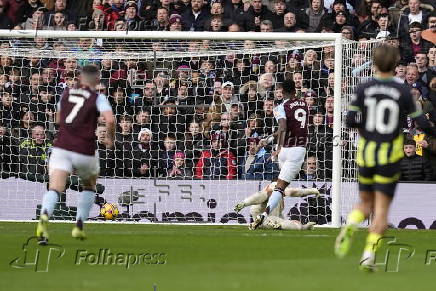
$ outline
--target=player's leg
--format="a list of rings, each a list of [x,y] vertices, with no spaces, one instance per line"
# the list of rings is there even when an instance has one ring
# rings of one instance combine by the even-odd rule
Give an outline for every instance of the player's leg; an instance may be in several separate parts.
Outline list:
[[[340,233],[336,239],[335,246],[335,254],[340,258],[344,257],[348,252],[350,248],[353,235],[359,224],[363,222],[370,215],[373,210],[374,204],[374,179],[373,179],[375,168],[359,167],[359,189],[360,201],[349,214],[347,218],[346,225],[342,227]]]
[[[285,190],[284,195],[290,197],[304,197],[310,195],[314,195],[318,196],[320,194],[318,189],[314,188],[297,188],[287,187]]]
[[[372,211],[374,203],[374,192],[370,191],[360,191],[360,201],[355,207],[348,215],[346,225],[342,227],[341,231],[338,236],[336,240],[335,247],[335,254],[341,258],[345,256],[348,252],[351,246],[352,238],[356,229],[357,229],[359,224],[369,217]]]
[[[71,172],[72,168],[71,162],[65,151],[55,148],[54,148],[50,157],[49,164],[49,184],[48,191],[44,194],[42,204],[40,219],[37,226],[36,235],[41,245],[48,243],[48,233],[47,226],[49,218],[53,215],[54,208],[59,199],[60,194],[65,191],[66,180]]]
[[[267,201],[269,196],[266,190],[261,190],[247,197],[241,202],[236,205],[234,209],[235,212],[239,212],[244,208],[248,206],[261,204],[262,203]]]
[[[379,242],[381,238],[384,234],[387,228],[388,224],[388,216],[389,210],[393,197],[393,191],[388,191],[388,193],[380,191],[375,191],[375,202],[372,222],[369,228],[369,233],[366,239],[366,242],[363,254],[360,263],[360,269],[367,271],[371,271],[375,270],[375,254],[380,245]]]
[[[77,154],[74,155],[73,164],[77,171],[78,176],[81,178],[82,190],[79,197],[77,211],[76,221],[76,225],[73,229],[72,236],[79,239],[85,239],[86,237],[84,230],[83,231],[84,222],[88,219],[90,211],[95,200],[96,190],[96,182],[99,171],[98,156],[88,156]]]
[[[290,183],[298,174],[304,161],[306,149],[302,147],[294,147],[290,148],[282,148],[279,154],[279,161],[281,165],[280,173],[274,190],[268,200],[268,203],[264,213],[256,217],[254,221],[250,227],[250,229],[255,229],[262,224],[265,217],[271,213],[278,205],[284,194],[286,188]]]
[[[373,220],[369,228],[369,233],[367,237],[363,255],[360,264],[360,270],[371,271],[375,270],[375,254],[379,246],[380,246],[379,241],[387,229],[389,208],[394,196],[396,187],[401,173],[399,172],[400,166],[398,161],[397,163],[387,164],[382,166],[378,166],[374,178],[374,186],[375,192],[373,216]]]

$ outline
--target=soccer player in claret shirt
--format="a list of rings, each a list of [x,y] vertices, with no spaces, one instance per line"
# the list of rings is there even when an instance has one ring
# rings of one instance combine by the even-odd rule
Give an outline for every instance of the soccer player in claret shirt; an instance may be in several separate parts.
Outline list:
[[[374,49],[373,58],[376,74],[374,79],[356,87],[346,118],[347,127],[358,129],[360,137],[357,154],[357,164],[359,168],[359,181],[360,201],[348,215],[347,222],[336,239],[335,252],[338,257],[344,257],[349,250],[352,236],[358,225],[372,214],[372,219],[363,254],[360,263],[360,270],[375,271],[375,253],[380,244],[380,240],[387,229],[388,212],[400,174],[400,163],[403,156],[403,138],[402,127],[408,114],[413,119],[418,127],[426,133],[435,136],[435,129],[422,112],[417,109],[408,87],[394,80],[394,71],[397,63],[400,58],[398,49],[384,45]]]
[[[72,232],[73,237],[81,239],[86,238],[83,228],[83,223],[88,217],[95,198],[96,179],[99,173],[98,157],[96,153],[96,139],[95,132],[99,115],[103,116],[106,122],[107,134],[105,145],[110,148],[113,144],[115,125],[115,119],[108,101],[105,95],[99,94],[95,91],[95,87],[100,81],[100,74],[98,68],[93,65],[83,66],[79,79],[79,83],[77,87],[65,89],[57,106],[57,121],[59,125],[59,131],[49,161],[49,187],[43,198],[41,214],[37,229],[37,237],[40,244],[47,244],[48,240],[47,226],[49,218],[52,214],[60,193],[65,191],[66,180],[74,169],[82,181],[82,190],[78,202],[76,224]]]
[[[286,101],[279,105],[275,114],[278,121],[278,129],[276,133],[278,143],[277,145],[278,159],[281,170],[276,184],[274,190],[269,198],[265,211],[256,217],[250,227],[251,230],[258,228],[269,214],[276,208],[284,195],[285,189],[298,174],[304,161],[306,153],[306,148],[308,136],[308,107],[304,99],[295,97],[295,83],[289,80],[283,81],[283,93]]]

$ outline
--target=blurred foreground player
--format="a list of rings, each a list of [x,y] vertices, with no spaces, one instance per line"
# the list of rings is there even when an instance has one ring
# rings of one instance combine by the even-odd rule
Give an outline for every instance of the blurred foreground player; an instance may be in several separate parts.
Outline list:
[[[352,236],[357,226],[372,214],[373,216],[360,265],[361,270],[371,271],[375,270],[375,253],[379,245],[379,241],[387,229],[388,212],[400,174],[400,163],[403,156],[403,138],[402,127],[408,114],[424,132],[434,136],[436,131],[421,111],[417,110],[409,88],[399,83],[394,80],[394,71],[397,63],[400,58],[398,49],[384,45],[374,49],[373,59],[376,74],[374,79],[358,86],[352,99],[346,119],[346,123],[349,128],[357,128],[360,136],[357,155],[357,163],[359,167],[359,181],[360,201],[348,216],[347,223],[342,229],[336,240],[335,253],[338,257],[344,257],[349,250]]]
[[[285,189],[298,174],[301,169],[303,163],[306,155],[306,148],[308,136],[308,107],[304,99],[297,98],[295,94],[295,85],[293,81],[287,80],[283,82],[283,93],[286,101],[279,105],[275,114],[278,121],[278,129],[276,133],[278,158],[280,169],[280,173],[276,184],[274,190],[269,198],[264,212],[256,216],[250,227],[251,231],[262,225],[265,218],[272,213],[279,203],[284,195]]]
[[[279,202],[278,206],[270,213],[258,227],[266,229],[291,230],[311,230],[316,223],[312,222],[303,225],[300,221],[285,219],[283,215],[284,204],[283,197]],[[241,211],[244,207],[250,206],[250,214],[254,217],[258,216],[266,209],[269,196],[271,195],[277,183],[273,182],[260,191],[253,194],[244,199],[244,201],[237,204],[234,209],[237,212]],[[310,195],[319,195],[319,191],[315,188],[295,188],[287,187],[284,192],[284,196],[291,197],[302,197]]]
[[[107,135],[104,143],[109,148],[113,146],[115,126],[115,119],[110,105],[105,96],[96,92],[95,87],[100,81],[99,70],[95,65],[84,66],[79,77],[79,85],[74,88],[66,88],[62,95],[57,108],[57,121],[59,125],[59,131],[49,161],[49,187],[43,198],[41,214],[37,229],[37,236],[40,244],[46,244],[48,240],[47,226],[49,218],[52,214],[60,193],[65,192],[66,179],[75,170],[82,183],[82,191],[79,198],[77,213],[76,224],[72,232],[73,237],[81,239],[86,238],[83,228],[83,223],[87,219],[95,197],[96,180],[99,173],[98,157],[96,153],[96,139],[95,132],[99,113],[106,120]]]

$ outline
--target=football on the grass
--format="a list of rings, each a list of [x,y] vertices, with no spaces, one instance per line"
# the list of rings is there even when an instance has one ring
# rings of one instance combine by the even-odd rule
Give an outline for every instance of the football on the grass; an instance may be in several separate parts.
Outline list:
[[[101,207],[100,212],[100,213],[104,218],[106,220],[114,220],[119,215],[119,211],[116,205],[112,203],[106,203]]]

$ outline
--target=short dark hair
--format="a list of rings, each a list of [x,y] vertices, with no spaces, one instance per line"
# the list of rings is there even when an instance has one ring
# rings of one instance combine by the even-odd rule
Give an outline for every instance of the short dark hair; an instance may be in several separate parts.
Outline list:
[[[295,92],[295,85],[294,81],[290,80],[286,80],[282,83],[283,91],[283,92],[288,93],[290,94]]]
[[[404,145],[411,145],[416,146],[416,144],[415,140],[411,139],[407,139],[404,141]]]
[[[94,75],[95,74],[99,74],[99,68],[95,65],[87,65],[82,67],[81,72],[85,74],[90,74]]]
[[[393,47],[386,45],[382,45],[374,49],[373,61],[378,70],[382,72],[393,72],[395,69],[400,58],[400,54],[398,48]]]
[[[119,122],[123,121],[127,121],[133,123],[133,118],[129,115],[125,115],[127,114],[123,115],[122,115],[119,120]]]
[[[413,28],[417,28],[422,29],[423,27],[421,23],[416,21],[414,22],[412,22],[409,26],[409,30]]]

